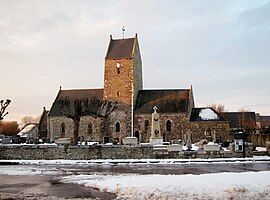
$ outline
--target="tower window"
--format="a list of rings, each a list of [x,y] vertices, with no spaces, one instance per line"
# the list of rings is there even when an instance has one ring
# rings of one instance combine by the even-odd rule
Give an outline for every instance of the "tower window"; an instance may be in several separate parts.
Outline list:
[[[120,74],[120,63],[118,62],[116,66],[117,68],[117,74]]]
[[[120,97],[120,91],[117,91],[117,97]]]
[[[61,123],[61,137],[65,137],[65,123]]]
[[[116,132],[120,132],[120,123],[118,121],[115,125],[115,130]]]
[[[172,124],[170,120],[167,120],[166,125],[166,131],[171,131],[171,128]]]

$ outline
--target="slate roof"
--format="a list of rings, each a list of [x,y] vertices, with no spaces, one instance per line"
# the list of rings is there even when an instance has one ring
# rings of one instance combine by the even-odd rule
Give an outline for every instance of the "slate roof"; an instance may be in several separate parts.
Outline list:
[[[188,112],[189,104],[189,97],[190,89],[174,89],[170,90],[140,90],[138,95],[136,104],[135,109],[135,113],[140,114],[148,114],[153,113],[153,106],[157,106],[159,114],[160,113],[175,113]]]
[[[228,121],[229,121],[230,128],[248,128],[253,129],[251,128],[256,128],[256,119],[255,112],[223,112],[219,114],[226,119]]]
[[[262,128],[269,126],[270,126],[270,116],[260,116],[261,123],[261,127],[264,127]]]
[[[63,98],[67,98],[70,100],[85,99],[89,99],[102,100],[103,98],[103,89],[75,89],[73,90],[60,90],[53,104],[48,116],[61,116],[60,111],[59,105],[56,103],[59,99]]]
[[[29,123],[25,125],[17,135],[17,136],[22,137],[27,137],[30,133],[34,131],[34,129],[36,129],[38,125],[37,123]]]
[[[212,108],[206,107],[202,107],[204,108],[192,108],[191,114],[190,116],[190,120],[191,122],[206,121],[228,121],[218,113]],[[208,113],[210,113],[208,117],[206,116],[202,116],[202,115],[205,110]],[[211,117],[214,116],[216,117]]]
[[[110,42],[107,52],[106,59],[118,59],[127,58],[131,58],[133,57],[132,52],[133,54],[133,50],[135,43],[135,38],[129,38],[125,39],[119,39],[115,40],[111,39]]]

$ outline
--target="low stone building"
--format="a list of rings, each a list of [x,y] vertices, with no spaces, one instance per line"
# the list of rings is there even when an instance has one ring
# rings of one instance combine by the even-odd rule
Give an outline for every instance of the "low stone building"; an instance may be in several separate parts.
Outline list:
[[[37,140],[38,140],[38,124],[36,123],[27,123],[21,130],[17,135],[17,136],[19,139],[20,143],[31,142],[31,143]]]
[[[257,118],[255,112],[222,112],[221,115],[223,117],[228,121],[229,121],[230,129],[230,134],[232,138],[237,139],[243,139],[247,142],[249,142],[253,143],[254,147],[259,146],[265,146],[265,142],[269,139],[267,139],[267,135],[262,136],[262,135],[259,130],[258,123],[257,124],[258,115]],[[259,124],[260,127],[262,125],[260,124]]]
[[[234,139],[229,135],[229,122],[213,109],[211,108],[193,108],[191,113],[190,120],[190,130],[192,134],[192,141],[193,143],[198,142],[202,139],[206,139],[209,141],[221,143],[226,141],[230,141]]]
[[[270,116],[262,116],[258,113],[256,113],[256,123],[257,127],[256,134],[253,134],[251,138],[251,140],[254,144],[255,147],[259,146],[267,146],[267,142],[270,142]]]

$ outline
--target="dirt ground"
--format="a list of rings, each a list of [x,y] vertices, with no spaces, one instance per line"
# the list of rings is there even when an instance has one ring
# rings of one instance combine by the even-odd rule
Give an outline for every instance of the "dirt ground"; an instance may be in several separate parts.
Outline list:
[[[51,200],[58,199],[115,199],[117,195],[106,192],[102,192],[96,189],[87,187],[81,186],[77,184],[65,184],[58,182],[56,176],[50,176],[46,175],[42,176],[20,176],[0,175],[0,199],[10,200],[14,199],[32,199],[30,200],[39,199],[53,199]]]

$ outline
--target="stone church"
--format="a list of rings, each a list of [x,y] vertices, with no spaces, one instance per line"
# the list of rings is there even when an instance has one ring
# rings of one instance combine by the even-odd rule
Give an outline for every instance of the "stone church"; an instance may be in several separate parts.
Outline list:
[[[121,144],[124,137],[132,135],[132,126],[134,136],[137,137],[139,142],[149,142],[151,127],[151,115],[153,112],[153,107],[156,106],[160,115],[160,123],[163,140],[167,141],[183,139],[188,131],[194,132],[193,142],[197,141],[208,132],[212,133],[213,131],[221,137],[226,138],[228,134],[229,127],[228,122],[213,110],[217,117],[204,120],[195,116],[191,116],[195,109],[192,86],[186,89],[159,89],[143,90],[142,67],[142,62],[137,34],[134,38],[114,39],[110,36],[109,45],[105,56],[104,73],[104,88],[100,89],[82,89],[66,90],[60,89],[50,110],[47,121],[48,127],[48,138],[52,141],[61,138],[73,138],[74,124],[72,119],[62,116],[57,101],[62,98],[67,98],[71,100],[82,99],[112,100],[118,102],[118,106],[105,120],[99,117],[83,116],[80,121],[79,130],[79,135],[88,141],[96,141],[102,143],[112,142]]]

